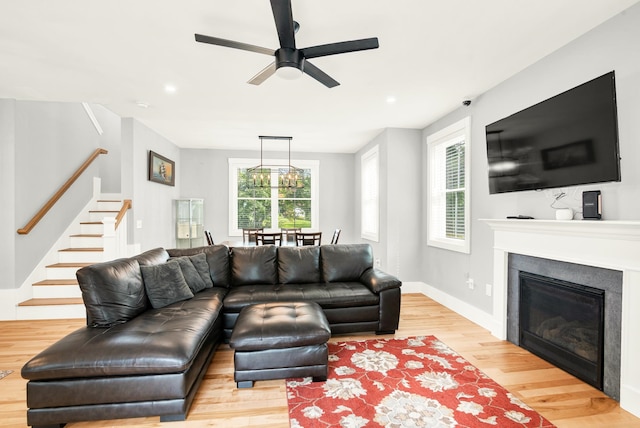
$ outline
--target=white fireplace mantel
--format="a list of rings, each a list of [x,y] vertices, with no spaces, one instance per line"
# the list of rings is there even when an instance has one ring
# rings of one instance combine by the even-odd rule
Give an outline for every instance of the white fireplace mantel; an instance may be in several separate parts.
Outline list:
[[[640,358],[640,329],[640,248],[640,222],[632,221],[571,221],[516,219],[480,219],[494,230],[493,288],[493,318],[492,335],[506,340],[508,257],[509,253],[513,253],[622,271],[623,275],[622,294],[622,314],[620,406],[640,418],[640,365],[636,363]]]

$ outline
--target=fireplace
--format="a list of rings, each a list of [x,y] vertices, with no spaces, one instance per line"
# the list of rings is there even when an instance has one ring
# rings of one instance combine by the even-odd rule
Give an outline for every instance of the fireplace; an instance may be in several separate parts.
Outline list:
[[[620,400],[622,303],[622,272],[615,270],[518,254],[509,254],[507,263],[508,267],[507,284],[507,315],[508,321],[507,340],[525,348],[599,389],[616,400]],[[548,355],[541,355],[540,347],[549,344],[537,342],[533,334],[524,336],[528,343],[523,345],[520,328],[530,329],[526,326],[521,326],[522,321],[529,324],[543,323],[542,316],[548,316],[549,320],[542,326],[533,327],[541,333],[551,324],[559,322],[561,318],[574,323],[567,328],[601,319],[604,323],[595,343],[603,342],[598,351],[587,350],[586,344],[575,345],[573,350],[565,348],[566,354],[559,348],[555,360]],[[599,304],[587,299],[593,294],[601,296],[603,306],[592,315],[586,317],[583,315],[594,310],[591,305]],[[533,314],[522,314],[522,310],[527,311],[527,304],[522,304],[530,300],[531,287],[536,294]],[[601,357],[597,363],[592,357],[593,367],[588,367],[586,361],[580,359],[581,354],[586,355],[595,353]],[[522,281],[525,281],[525,292],[530,296],[523,296]],[[547,332],[547,343],[551,333]],[[573,309],[568,309],[573,305],[578,305]],[[533,322],[527,320],[534,316]],[[585,334],[584,330],[577,334]],[[585,295],[585,291],[592,292]],[[591,373],[588,377],[585,372]]]
[[[604,291],[590,287],[520,271],[519,278],[519,345],[599,389],[603,390],[604,326]]]
[[[493,302],[492,315],[486,325],[496,337],[509,340],[515,343],[519,342],[518,333],[512,334],[513,327],[518,325],[518,309],[519,287],[511,288],[511,277],[517,273],[512,264],[512,257],[519,255],[534,259],[542,259],[555,263],[568,263],[568,267],[561,268],[560,275],[548,274],[546,264],[539,269],[521,267],[517,269],[605,290],[604,383],[603,391],[608,395],[619,400],[622,408],[640,417],[640,352],[640,343],[636,328],[640,323],[640,311],[638,305],[640,296],[640,221],[578,221],[482,219],[493,231]],[[609,285],[602,287],[603,282],[584,267],[597,268],[596,276],[603,272],[615,272],[619,279]],[[575,278],[577,272],[579,279]]]

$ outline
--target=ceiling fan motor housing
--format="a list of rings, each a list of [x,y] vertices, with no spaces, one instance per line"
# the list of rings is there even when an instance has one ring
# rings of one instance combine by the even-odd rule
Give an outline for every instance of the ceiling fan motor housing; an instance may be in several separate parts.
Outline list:
[[[296,49],[288,48],[279,48],[275,53],[276,70],[282,67],[292,67],[297,69],[303,72],[304,58],[300,50]]]

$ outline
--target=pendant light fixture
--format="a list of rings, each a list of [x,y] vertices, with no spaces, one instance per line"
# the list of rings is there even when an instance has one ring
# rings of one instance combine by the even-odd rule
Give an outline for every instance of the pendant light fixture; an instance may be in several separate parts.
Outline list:
[[[291,143],[292,137],[286,136],[259,136],[260,142],[260,164],[247,170],[247,178],[251,187],[268,188],[297,188],[303,186],[302,179],[304,171],[296,167],[291,164]],[[264,164],[263,156],[264,140],[286,140],[288,143],[288,163],[284,165]],[[277,183],[272,183],[272,171],[277,168]]]

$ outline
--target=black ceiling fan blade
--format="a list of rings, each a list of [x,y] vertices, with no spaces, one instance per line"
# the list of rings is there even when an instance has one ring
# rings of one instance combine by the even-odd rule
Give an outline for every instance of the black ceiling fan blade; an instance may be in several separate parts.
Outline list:
[[[275,73],[276,69],[276,64],[277,63],[273,62],[258,73],[247,82],[254,85],[259,85],[264,82],[264,81]]]
[[[214,37],[199,34],[195,34],[195,40],[198,42],[216,45],[226,47],[232,48],[264,54],[273,56],[275,51],[271,49],[235,41]]]
[[[327,88],[332,88],[341,84],[335,80],[328,75],[317,67],[305,60],[304,63],[303,72],[307,74],[326,86]]]
[[[301,50],[305,58],[314,58],[331,55],[352,52],[379,48],[378,38],[374,37],[374,38],[361,39],[357,40],[333,43],[305,48]]]
[[[295,25],[293,19],[291,4],[291,0],[271,0],[271,5],[280,44],[282,48],[289,48],[294,49],[296,48],[295,41]]]

